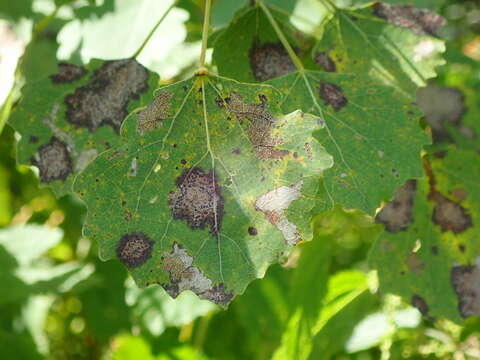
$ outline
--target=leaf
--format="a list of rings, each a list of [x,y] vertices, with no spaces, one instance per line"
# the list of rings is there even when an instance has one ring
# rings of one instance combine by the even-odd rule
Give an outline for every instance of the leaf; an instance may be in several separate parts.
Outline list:
[[[480,188],[477,184],[480,171],[478,154],[451,148],[444,159],[429,157],[431,169],[427,162],[426,168],[428,177],[417,182],[410,181],[398,192],[396,198],[377,215],[377,221],[384,223],[386,230],[377,241],[369,257],[371,265],[378,270],[381,290],[401,295],[428,318],[445,317],[460,324],[462,319],[474,315],[480,315],[479,303],[480,293],[478,286],[480,282],[478,232],[474,225],[479,223]]]
[[[151,88],[158,84],[158,76],[150,72],[134,59],[108,61],[92,60],[85,68],[64,62],[59,63],[59,72],[40,81],[27,83],[23,89],[23,97],[20,104],[9,120],[10,124],[22,135],[17,148],[18,163],[36,165],[39,169],[41,183],[49,185],[58,197],[71,191],[71,187],[74,177],[98,154],[119,142],[118,134],[124,118],[128,113],[151,99]]]
[[[238,42],[223,45],[219,38],[215,46],[214,58],[222,75],[235,76],[240,72],[258,75],[257,80],[273,79],[268,81],[284,94],[282,108],[285,113],[299,108],[320,117],[324,121],[327,130],[318,135],[319,141],[334,158],[335,167],[325,173],[322,191],[317,196],[323,200],[316,209],[317,212],[330,209],[337,204],[349,209],[359,209],[372,215],[382,200],[391,198],[395,190],[409,178],[421,176],[421,165],[419,154],[423,146],[428,143],[428,137],[418,126],[419,113],[415,106],[401,97],[392,89],[367,76],[360,75],[362,71],[346,74],[308,70],[292,73],[295,67],[263,14],[254,8],[238,19],[224,32],[225,39],[234,34],[242,34]],[[255,49],[263,49],[252,58]],[[245,46],[250,47],[250,59]],[[255,38],[257,32],[262,38]],[[363,55],[356,54],[361,60]],[[235,51],[232,46],[241,49]]]
[[[271,86],[242,84],[231,80],[209,76],[198,76],[158,90],[152,103],[141,111],[131,114],[122,129],[122,145],[104,152],[77,177],[74,189],[87,204],[88,214],[84,231],[85,235],[98,240],[102,259],[119,258],[130,270],[139,287],[159,282],[173,298],[188,288],[201,297],[225,306],[254,279],[263,276],[268,266],[288,254],[298,241],[312,239],[309,217],[304,215],[313,207],[319,178],[324,170],[332,165],[331,158],[312,136],[312,132],[320,127],[316,117],[305,115],[300,110],[283,117],[279,109],[280,94]]]
[[[434,68],[445,63],[440,55],[444,50],[444,42],[431,36],[436,36],[440,27],[445,24],[445,20],[434,13],[409,7],[399,7],[377,2],[374,6],[352,12],[342,10],[338,11],[326,27],[323,37],[317,44],[312,55],[314,60],[321,69],[330,72],[346,72],[367,74],[371,77],[393,88],[407,100],[414,100],[416,88],[425,84],[426,80],[437,75]]]

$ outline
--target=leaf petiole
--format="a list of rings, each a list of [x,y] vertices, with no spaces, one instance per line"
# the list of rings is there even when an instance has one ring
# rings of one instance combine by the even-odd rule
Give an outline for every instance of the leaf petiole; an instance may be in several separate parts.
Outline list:
[[[207,46],[208,37],[210,20],[211,4],[211,0],[205,0],[205,4],[204,21],[202,33],[202,41],[200,57],[199,64],[199,69],[196,74],[202,75],[209,74],[205,67],[205,58]]]

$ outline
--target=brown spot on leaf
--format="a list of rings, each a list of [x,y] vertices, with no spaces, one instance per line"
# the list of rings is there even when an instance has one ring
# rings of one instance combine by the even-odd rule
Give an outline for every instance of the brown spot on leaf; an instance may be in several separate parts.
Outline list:
[[[451,138],[448,127],[453,125],[458,128],[462,127],[461,121],[467,110],[465,103],[465,97],[462,91],[456,88],[450,87],[436,86],[431,84],[418,89],[416,97],[416,101],[423,113],[426,120],[432,128],[432,134],[433,138],[436,143],[452,139]]]
[[[38,167],[40,172],[40,178],[41,182],[48,183],[55,180],[65,180],[72,171],[72,165],[70,155],[66,144],[54,137],[52,137],[49,143],[42,145],[31,160],[32,164]]]
[[[65,62],[58,62],[58,73],[50,76],[50,79],[55,83],[70,83],[80,79],[87,73],[86,68]]]
[[[290,73],[296,70],[295,66],[281,43],[268,43],[260,45],[258,41],[255,41],[249,51],[250,65],[255,79],[259,81],[264,81]]]
[[[329,56],[328,52],[317,52],[314,57],[314,59],[315,63],[321,67],[324,71],[329,72],[336,72],[336,65],[332,58]]]
[[[281,138],[273,136],[271,133],[276,121],[275,117],[268,111],[268,102],[263,97],[260,104],[255,103],[251,104],[244,102],[242,97],[237,93],[233,92],[227,102],[228,106],[227,110],[235,114],[241,125],[246,120],[250,121],[246,131],[251,142],[254,147],[256,156],[261,160],[280,159],[289,154],[287,150],[276,149],[275,147],[283,143]]]
[[[138,119],[137,126],[138,132],[141,134],[146,133],[145,132],[154,130],[162,126],[163,121],[171,116],[169,111],[172,94],[166,91],[163,91],[156,95],[152,103],[144,109],[138,113],[137,118]]]
[[[320,98],[324,101],[326,105],[331,105],[336,112],[340,110],[348,104],[348,99],[344,95],[341,88],[335,84],[329,83],[321,83],[319,92]]]
[[[174,242],[172,251],[168,253],[163,257],[162,266],[163,270],[169,273],[170,284],[162,285],[171,297],[176,298],[183,290],[190,290],[197,294],[200,298],[207,299],[219,305],[227,305],[233,297],[233,293],[227,293],[224,284],[213,285],[212,281],[204,275],[204,273],[197,267],[193,265],[193,257],[188,254],[187,251],[178,244]]]
[[[257,235],[258,233],[257,229],[256,228],[251,226],[251,227],[248,228],[248,233],[253,236]]]
[[[30,136],[29,139],[29,143],[33,144],[38,142],[38,140],[39,140],[37,136]]]
[[[149,75],[148,71],[134,59],[127,59],[123,60],[106,61],[100,68],[96,70],[85,86],[80,87],[72,94],[68,95],[65,99],[65,103],[67,107],[66,117],[69,122],[79,127],[83,127],[88,128],[91,132],[95,131],[98,127],[105,125],[110,125],[118,132],[124,119],[128,114],[128,105],[131,100],[138,98],[140,94],[146,91]]]
[[[151,256],[152,249],[153,245],[153,241],[148,238],[144,233],[140,232],[135,232],[131,234],[126,234],[122,236],[116,250],[117,256],[126,267],[130,268],[134,268],[143,265]]]
[[[432,217],[432,221],[439,226],[443,232],[451,230],[451,231],[456,234],[460,233],[473,226],[471,216],[467,213],[466,209],[459,204],[445,197],[439,193],[436,193],[434,198],[435,204]]]
[[[428,305],[424,299],[418,295],[413,295],[411,299],[411,305],[418,309],[422,315],[427,317],[428,315],[429,309]]]
[[[418,256],[418,254],[414,252],[411,252],[408,256],[406,262],[409,270],[416,275],[419,275],[423,270],[425,266],[425,265]]]
[[[241,152],[240,148],[236,148],[232,150],[232,154],[239,155],[241,154]]]
[[[389,23],[396,26],[409,29],[417,35],[428,35],[438,37],[438,30],[446,24],[446,20],[441,16],[431,11],[424,9],[419,9],[415,8],[410,5],[393,5],[379,2],[375,4],[374,3],[373,12],[376,16],[386,20]]]
[[[182,174],[176,179],[177,190],[169,194],[169,204],[171,208],[173,218],[177,220],[186,220],[188,225],[194,230],[199,229],[203,229],[208,224],[211,230],[211,234],[215,235],[219,232],[224,212],[224,201],[219,188],[216,173],[212,170],[207,173],[198,167],[184,170]]]
[[[454,266],[451,271],[451,279],[454,290],[458,298],[458,305],[459,311],[462,317],[466,318],[470,316],[480,316],[480,270],[478,265],[471,265],[467,266]]]
[[[413,208],[416,189],[416,180],[409,180],[401,187],[396,191],[394,199],[385,205],[376,216],[376,223],[381,223],[385,225],[385,228],[388,232],[395,233],[406,230],[413,220]]]

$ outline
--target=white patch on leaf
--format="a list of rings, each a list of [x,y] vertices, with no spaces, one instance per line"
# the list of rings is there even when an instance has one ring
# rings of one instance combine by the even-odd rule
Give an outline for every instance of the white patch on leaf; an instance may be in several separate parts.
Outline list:
[[[285,212],[289,207],[292,201],[297,200],[301,194],[301,188],[303,185],[303,181],[301,181],[291,186],[282,186],[272,190],[258,197],[255,204],[257,209],[263,212],[269,221],[282,232],[283,237],[288,244],[293,246],[301,240],[300,234],[298,233],[296,225],[290,222],[287,218]]]

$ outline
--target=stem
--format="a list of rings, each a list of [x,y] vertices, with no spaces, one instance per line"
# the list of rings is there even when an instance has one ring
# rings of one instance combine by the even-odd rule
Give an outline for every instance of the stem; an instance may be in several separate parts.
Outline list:
[[[205,55],[207,47],[207,43],[209,30],[210,19],[211,5],[211,0],[205,0],[205,6],[204,21],[202,35],[202,41],[200,58],[199,65],[200,66],[199,73],[204,72],[206,71],[205,66]]]
[[[161,17],[151,30],[141,45],[131,58],[135,58],[138,57],[154,34],[160,25],[166,17],[175,6],[179,0],[175,0]]]
[[[297,69],[298,72],[303,74],[305,71],[304,67],[302,63],[291,46],[271,13],[268,8],[261,0],[257,2],[268,19],[271,25],[274,29],[282,44],[286,50],[289,56]]]

